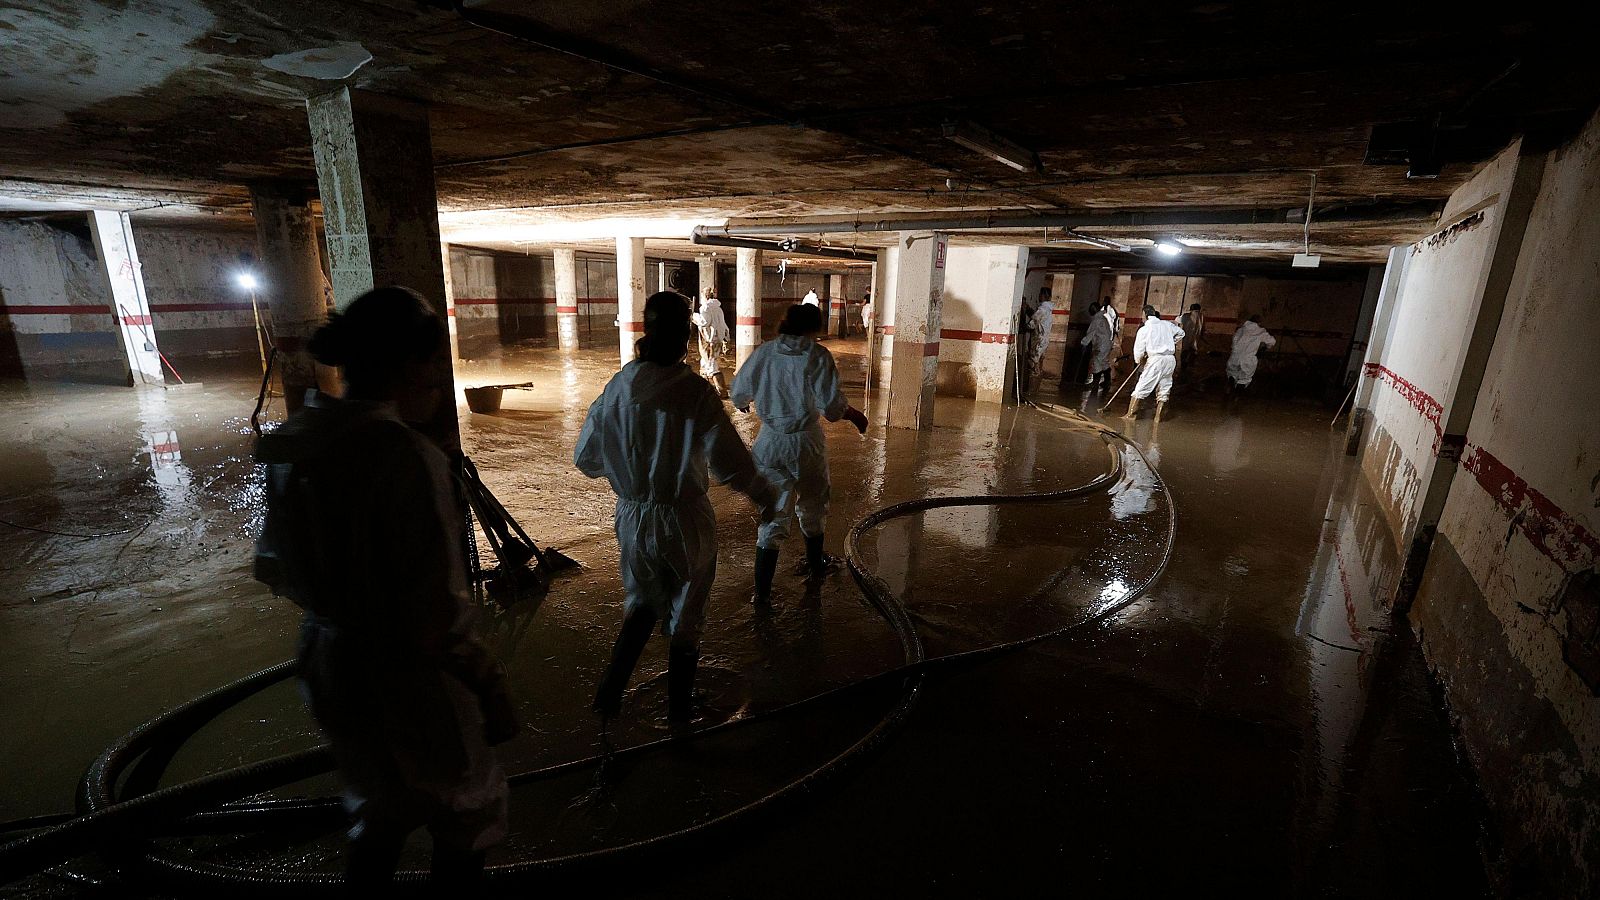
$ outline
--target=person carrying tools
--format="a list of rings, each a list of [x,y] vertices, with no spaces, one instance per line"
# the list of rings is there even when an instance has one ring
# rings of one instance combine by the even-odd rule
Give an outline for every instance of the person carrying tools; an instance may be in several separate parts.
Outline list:
[[[1134,419],[1142,401],[1155,393],[1157,397],[1155,419],[1159,421],[1171,391],[1176,362],[1175,352],[1183,338],[1183,332],[1180,326],[1162,319],[1154,306],[1146,305],[1144,309],[1145,321],[1136,334],[1133,353],[1136,366],[1143,365],[1143,370],[1131,396],[1124,419]]]
[[[700,375],[716,385],[720,397],[726,398],[729,394],[725,378],[721,369],[720,358],[725,351],[729,338],[729,330],[724,313],[713,289],[708,289],[700,310],[692,319],[699,336]]]
[[[1260,323],[1260,315],[1252,315],[1235,332],[1232,339],[1232,348],[1227,368],[1230,392],[1246,389],[1251,384],[1258,365],[1258,353],[1263,346],[1269,348],[1275,347],[1277,341]]]
[[[824,553],[824,533],[831,490],[826,446],[820,422],[847,419],[864,435],[868,423],[865,415],[849,404],[841,388],[839,373],[831,353],[815,340],[823,325],[818,308],[798,303],[788,309],[776,339],[759,345],[736,375],[732,390],[732,402],[739,411],[748,412],[753,401],[762,427],[752,450],[763,475],[779,492],[777,513],[758,530],[754,600],[759,604],[769,603],[781,545],[791,526],[791,509],[805,538],[806,557],[796,572],[816,580],[837,569],[837,562]]]
[[[503,669],[473,632],[462,549],[463,518],[445,454],[401,419],[425,420],[441,393],[428,382],[430,362],[446,346],[443,325],[416,294],[400,287],[369,290],[315,333],[307,348],[319,362],[340,367],[347,388],[342,400],[317,392],[276,431],[260,438],[256,458],[268,466],[266,520],[257,546],[256,577],[304,609],[297,665],[309,708],[333,748],[353,819],[345,875],[351,893],[365,897],[390,889],[407,835],[424,826],[433,835],[433,880],[458,897],[472,893],[483,872],[485,850],[506,836],[507,779],[490,748],[518,731]]]
[[[1204,328],[1204,317],[1201,305],[1195,302],[1178,320],[1184,334],[1179,361],[1180,367],[1186,374],[1186,378],[1192,378],[1192,370],[1198,347],[1198,343],[1202,336]]]
[[[615,375],[589,409],[574,452],[574,465],[589,478],[606,478],[617,497],[615,522],[622,582],[626,591],[623,623],[609,663],[597,687],[593,708],[607,721],[619,714],[623,692],[657,623],[670,640],[668,680],[669,718],[677,723],[692,719],[694,682],[699,658],[699,642],[716,566],[716,519],[708,494],[708,476],[746,495],[760,509],[763,523],[772,520],[778,507],[778,492],[763,478],[713,388],[684,363],[692,328],[687,298],[670,291],[649,296],[644,309],[644,334],[636,344],[637,358]]]

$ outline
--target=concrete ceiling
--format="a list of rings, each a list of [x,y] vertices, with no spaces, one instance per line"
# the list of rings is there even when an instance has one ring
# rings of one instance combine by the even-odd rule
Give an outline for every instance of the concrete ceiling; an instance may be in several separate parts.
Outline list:
[[[1431,219],[1361,223],[1361,208],[1442,199],[1516,131],[1568,128],[1600,100],[1600,67],[1571,23],[1505,6],[1492,19],[1423,4],[1281,3],[1094,4],[1053,2],[893,4],[623,0],[608,3],[487,0],[456,9],[392,0],[317,4],[291,0],[129,0],[103,3],[28,0],[0,11],[0,213],[98,207],[139,209],[144,220],[247,222],[250,180],[314,178],[303,99],[340,84],[419,99],[430,105],[442,224],[448,237],[482,246],[529,247],[560,240],[595,241],[618,228],[657,237],[670,249],[695,221],[1003,209],[1030,210],[1303,206],[1314,170],[1319,210],[1346,211],[1346,221],[1313,228],[1313,246],[1331,260],[1377,261],[1385,247],[1425,233]],[[1445,166],[1438,179],[1407,180],[1404,166],[1362,164],[1372,124],[1408,120],[1436,121]],[[1299,226],[1262,225],[1184,232],[1212,256],[1286,257],[1300,240]],[[945,120],[975,120],[1039,152],[1042,171],[1017,173],[942,138]],[[882,236],[832,236],[831,242],[871,246]],[[1005,237],[1046,247],[1042,236],[1013,233]]]

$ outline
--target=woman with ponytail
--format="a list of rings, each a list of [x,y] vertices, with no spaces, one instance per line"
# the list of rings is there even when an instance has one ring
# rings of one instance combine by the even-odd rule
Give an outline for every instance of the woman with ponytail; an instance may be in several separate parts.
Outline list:
[[[760,474],[713,387],[684,363],[693,328],[687,299],[675,292],[661,292],[648,297],[644,313],[644,335],[636,342],[636,358],[615,375],[590,407],[573,456],[577,468],[590,478],[606,478],[617,497],[615,524],[625,598],[623,623],[609,664],[597,687],[593,708],[607,721],[619,714],[623,693],[650,635],[657,627],[669,637],[669,718],[680,723],[691,718],[700,637],[716,565],[716,519],[707,492],[710,479],[746,494],[769,519],[777,497]]]

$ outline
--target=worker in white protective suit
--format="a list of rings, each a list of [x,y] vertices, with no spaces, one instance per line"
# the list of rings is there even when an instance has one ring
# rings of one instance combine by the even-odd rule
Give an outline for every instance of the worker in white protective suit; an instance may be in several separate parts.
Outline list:
[[[314,392],[280,429],[260,437],[256,458],[267,466],[267,516],[257,545],[256,577],[304,609],[297,665],[308,706],[332,747],[353,821],[345,875],[348,887],[357,896],[388,894],[407,835],[425,826],[433,837],[433,877],[441,894],[468,896],[482,876],[485,850],[506,836],[507,781],[490,745],[508,740],[518,730],[503,669],[473,633],[463,552],[465,516],[445,453],[402,420],[425,421],[446,397],[428,379],[430,363],[446,346],[444,323],[413,292],[392,286],[365,293],[316,332],[307,348],[320,363],[340,366],[346,388],[343,399]]]
[[[712,292],[708,291],[699,312],[694,315],[693,322],[697,330],[700,359],[700,375],[716,385],[720,397],[726,398],[728,394],[727,384],[720,363],[729,339],[729,329],[720,302]]]
[[[1027,385],[1030,389],[1038,386],[1043,373],[1042,367],[1048,344],[1054,317],[1053,304],[1049,293],[1041,293],[1040,300],[1034,309],[1027,326],[1028,345],[1027,350]]]
[[[788,309],[776,339],[759,345],[735,376],[731,402],[742,412],[748,412],[753,402],[762,427],[752,450],[761,473],[778,492],[778,508],[774,517],[759,528],[754,601],[761,604],[769,603],[781,545],[791,526],[791,513],[799,520],[807,555],[796,573],[819,579],[838,567],[824,552],[824,534],[831,491],[827,454],[821,421],[849,420],[863,435],[868,425],[865,415],[851,406],[842,392],[839,373],[831,353],[815,340],[823,325],[819,309],[798,303]]]
[[[1145,321],[1136,334],[1133,353],[1135,364],[1144,366],[1134,389],[1124,419],[1135,419],[1141,402],[1155,393],[1157,398],[1155,417],[1159,422],[1170,394],[1177,362],[1176,354],[1183,337],[1183,329],[1176,324],[1162,319],[1154,307],[1147,305],[1144,309]]]
[[[1258,365],[1258,353],[1262,347],[1273,348],[1277,341],[1260,323],[1260,315],[1252,315],[1233,334],[1231,352],[1227,367],[1230,391],[1247,388],[1251,384]]]
[[[1104,306],[1092,303],[1087,331],[1079,344],[1088,350],[1089,357],[1087,366],[1088,376],[1085,383],[1092,388],[1110,388],[1112,359],[1114,347],[1114,330],[1115,311],[1110,309],[1109,302]]]
[[[820,308],[820,299],[815,289],[810,289],[804,296],[801,302],[804,304]]]
[[[762,477],[716,393],[683,362],[692,329],[687,299],[673,292],[659,292],[645,302],[644,336],[637,342],[637,358],[617,373],[590,407],[575,449],[574,463],[587,477],[606,478],[617,497],[615,520],[622,583],[626,592],[623,623],[609,664],[597,687],[593,708],[607,720],[618,715],[624,691],[646,643],[657,626],[670,638],[668,682],[669,718],[680,723],[691,718],[700,639],[716,564],[716,518],[707,494],[709,477],[749,496],[768,522],[776,512],[777,493]]]

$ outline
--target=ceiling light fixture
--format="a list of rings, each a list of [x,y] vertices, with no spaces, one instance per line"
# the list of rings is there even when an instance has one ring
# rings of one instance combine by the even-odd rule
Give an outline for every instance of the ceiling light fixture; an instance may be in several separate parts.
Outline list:
[[[1155,245],[1155,249],[1164,256],[1178,256],[1183,252],[1183,248],[1178,244],[1172,241],[1164,240],[1159,242]]]
[[[943,137],[966,148],[1019,171],[1041,171],[1042,167],[1037,153],[982,126],[969,121],[947,122],[943,125]]]

